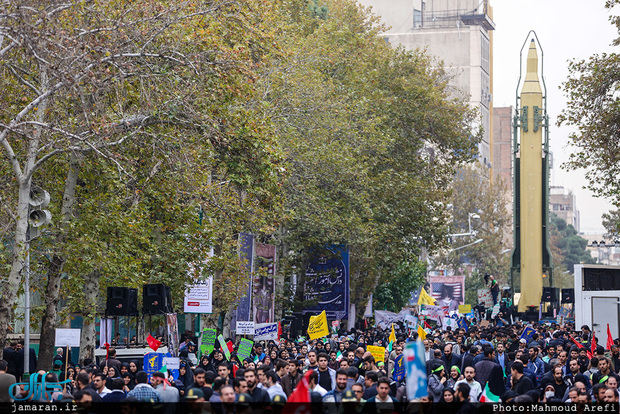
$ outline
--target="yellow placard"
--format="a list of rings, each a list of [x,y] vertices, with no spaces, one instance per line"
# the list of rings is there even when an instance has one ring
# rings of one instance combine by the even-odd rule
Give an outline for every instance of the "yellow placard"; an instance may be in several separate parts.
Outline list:
[[[471,306],[470,304],[466,304],[464,305],[459,305],[459,313],[466,314],[471,312]]]
[[[310,318],[308,330],[309,339],[312,340],[319,338],[324,337],[329,335],[329,330],[325,310],[320,315],[316,316],[311,316]]]
[[[373,346],[369,345],[368,347],[367,345],[367,351],[371,353],[375,360],[375,362],[384,362],[385,354],[385,347]]]

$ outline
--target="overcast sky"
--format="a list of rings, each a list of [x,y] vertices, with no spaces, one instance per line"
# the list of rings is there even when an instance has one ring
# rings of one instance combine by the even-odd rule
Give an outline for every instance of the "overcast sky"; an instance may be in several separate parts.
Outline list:
[[[494,35],[494,107],[515,105],[515,92],[519,75],[519,52],[530,30],[535,30],[544,52],[544,73],[548,94],[548,107],[550,118],[550,145],[553,152],[554,165],[551,181],[552,185],[561,185],[574,191],[577,196],[577,207],[581,213],[581,232],[603,232],[600,215],[612,208],[607,200],[593,197],[590,191],[582,188],[586,185],[583,171],[567,172],[561,168],[561,164],[566,161],[571,150],[567,145],[567,136],[571,129],[556,126],[557,116],[565,106],[566,99],[558,87],[568,77],[567,61],[574,59],[584,59],[596,53],[616,51],[609,43],[619,35],[608,21],[609,12],[604,8],[605,0],[491,0],[496,28]],[[524,48],[524,62],[527,52]],[[615,14],[619,13],[616,7]]]

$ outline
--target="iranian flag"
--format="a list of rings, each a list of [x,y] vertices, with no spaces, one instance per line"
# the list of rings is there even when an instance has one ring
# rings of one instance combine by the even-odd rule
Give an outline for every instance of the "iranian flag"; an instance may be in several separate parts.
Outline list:
[[[492,403],[500,402],[500,397],[497,395],[493,394],[489,387],[489,384],[487,383],[482,393],[479,401],[481,402]]]

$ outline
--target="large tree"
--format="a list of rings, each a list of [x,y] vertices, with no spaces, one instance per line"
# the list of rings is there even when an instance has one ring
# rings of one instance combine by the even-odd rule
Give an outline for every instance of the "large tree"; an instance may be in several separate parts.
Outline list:
[[[575,150],[570,152],[569,161],[564,165],[570,169],[585,169],[589,187],[596,195],[609,197],[614,204],[620,205],[620,117],[618,92],[620,83],[620,55],[614,52],[594,55],[588,59],[569,62],[569,76],[567,81],[563,83],[562,88],[568,98],[567,106],[558,118],[558,124],[576,127],[576,131],[569,134],[569,142]],[[620,0],[607,0],[606,7],[611,11],[615,5],[619,4]],[[610,21],[620,30],[620,16],[611,16]],[[620,37],[613,42],[614,46],[620,45]]]
[[[197,206],[210,207],[206,225],[221,231],[209,233],[210,241],[229,248],[235,233],[247,227],[268,231],[274,224],[275,203],[281,171],[278,152],[269,127],[259,111],[241,105],[254,94],[255,70],[272,48],[269,28],[261,29],[260,2],[211,1],[205,2],[171,2],[163,0],[137,4],[103,1],[5,1],[0,16],[1,101],[0,142],[3,148],[3,223],[10,252],[0,300],[0,343],[5,341],[26,262],[28,202],[33,182],[53,192],[58,226],[40,244],[49,248],[42,264],[47,277],[42,330],[44,362],[49,363],[63,270],[67,263],[90,297],[80,309],[92,317],[101,280],[123,281],[109,276],[116,273],[127,279],[140,274],[145,276],[136,280],[153,281],[186,271],[189,261],[202,261],[209,243],[205,241],[199,249],[182,248],[191,238],[190,212],[197,216]]]
[[[450,96],[449,79],[439,64],[421,51],[410,52],[393,48],[378,35],[383,29],[369,12],[350,0],[321,1],[308,9],[306,1],[290,2],[288,20],[278,38],[283,44],[283,58],[273,61],[264,83],[265,93],[271,102],[279,136],[286,150],[291,175],[285,186],[287,217],[281,232],[283,251],[289,264],[297,269],[305,269],[317,247],[335,243],[349,245],[351,256],[352,301],[361,304],[377,284],[401,273],[400,269],[416,262],[422,246],[433,247],[444,241],[448,187],[457,165],[471,159],[480,136],[473,124],[475,116],[466,103]]]

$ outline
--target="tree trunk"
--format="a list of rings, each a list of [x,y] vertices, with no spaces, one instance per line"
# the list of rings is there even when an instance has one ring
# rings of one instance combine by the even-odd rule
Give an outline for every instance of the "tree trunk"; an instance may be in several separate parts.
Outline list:
[[[235,304],[231,304],[224,317],[223,322],[222,331],[222,335],[225,337],[223,338],[227,338],[231,337],[231,324],[233,315],[236,309],[236,308]]]
[[[94,355],[96,335],[95,319],[98,296],[99,279],[100,275],[98,271],[95,271],[85,276],[84,287],[84,308],[86,310],[83,314],[83,324],[80,343],[80,363],[83,364],[85,358],[90,358],[95,361]]]
[[[27,258],[27,239],[30,193],[32,185],[32,175],[35,171],[35,165],[38,155],[42,130],[40,126],[35,126],[33,134],[26,140],[27,152],[26,161],[22,169],[18,166],[14,153],[9,161],[13,165],[19,187],[17,207],[15,212],[16,218],[11,267],[7,283],[3,284],[0,291],[2,298],[0,302],[0,344],[6,344],[9,325],[14,316],[13,312],[16,304],[18,289],[22,279],[22,271],[25,266]],[[36,110],[37,121],[43,122],[47,108],[48,98],[41,100]],[[47,69],[43,64],[40,68],[40,90],[46,90],[48,86]],[[0,346],[0,357],[3,357],[4,346]],[[24,323],[29,324],[29,319]]]
[[[31,182],[29,181],[20,183],[19,190],[17,210],[17,215],[12,256],[12,264],[7,283],[1,284],[1,288],[2,300],[0,300],[0,344],[6,344],[6,341],[10,323],[14,316],[13,312],[16,305],[18,289],[22,279],[22,271],[25,265],[28,221],[28,204],[30,193]],[[0,347],[0,357],[2,357],[4,347]]]
[[[66,259],[61,249],[60,250],[55,252],[51,261],[48,267],[48,281],[45,296],[45,310],[41,324],[41,328],[39,356],[37,369],[47,371],[52,369],[54,350],[55,332],[57,321],[57,309],[60,298],[61,277],[63,267]],[[71,154],[70,168],[67,176],[61,209],[61,220],[59,232],[56,238],[56,246],[62,249],[69,223],[73,217],[73,207],[75,203],[75,194],[79,171],[79,162],[76,154]]]

